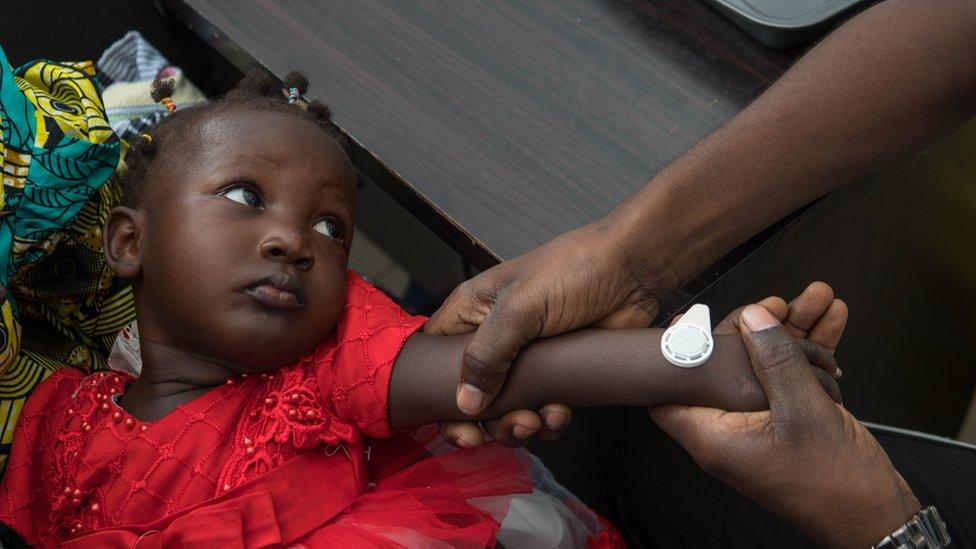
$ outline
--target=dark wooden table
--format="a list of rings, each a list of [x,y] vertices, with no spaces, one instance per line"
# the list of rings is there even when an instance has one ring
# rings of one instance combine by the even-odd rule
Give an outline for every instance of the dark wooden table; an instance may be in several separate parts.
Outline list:
[[[740,110],[780,75],[794,57],[763,48],[702,2],[686,0],[654,1],[564,0],[545,2],[483,2],[302,1],[168,0],[163,4],[239,67],[262,64],[280,77],[295,68],[307,72],[312,84],[310,96],[331,104],[338,125],[361,145],[355,164],[476,266],[483,268],[527,251],[564,232],[604,214],[690,146]],[[759,238],[738,250],[685,289],[667,309],[678,308],[765,239]]]

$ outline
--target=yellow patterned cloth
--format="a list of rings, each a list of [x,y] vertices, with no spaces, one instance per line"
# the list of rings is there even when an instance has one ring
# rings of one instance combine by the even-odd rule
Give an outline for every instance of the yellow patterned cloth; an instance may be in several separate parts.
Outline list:
[[[110,209],[120,202],[120,191],[108,181],[119,165],[125,147],[109,126],[91,63],[32,62],[13,70],[0,48],[0,158],[2,162],[2,185],[0,189],[0,283],[6,290],[0,310],[0,464],[4,463],[21,407],[34,387],[56,369],[69,365],[89,369],[105,369],[107,355],[118,332],[135,318],[130,288],[106,267],[101,247],[101,228]]]

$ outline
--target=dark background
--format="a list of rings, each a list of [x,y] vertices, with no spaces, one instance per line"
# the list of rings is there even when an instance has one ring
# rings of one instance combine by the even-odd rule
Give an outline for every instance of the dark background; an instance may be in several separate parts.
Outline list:
[[[240,73],[213,51],[200,39],[179,22],[161,16],[152,2],[139,0],[28,1],[0,0],[0,42],[11,64],[15,66],[35,58],[45,58],[55,60],[97,60],[107,47],[130,30],[137,30],[175,65],[181,67],[198,87],[208,95],[216,95],[224,92],[236,83]]]

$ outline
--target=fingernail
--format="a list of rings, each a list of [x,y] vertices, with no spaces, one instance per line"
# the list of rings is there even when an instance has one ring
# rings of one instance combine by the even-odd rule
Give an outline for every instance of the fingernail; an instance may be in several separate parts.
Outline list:
[[[568,417],[564,412],[552,411],[546,414],[545,419],[546,426],[551,430],[556,431],[560,430],[564,427]]]
[[[838,379],[842,377],[843,373],[841,369],[838,367],[835,368],[834,379]]]
[[[761,306],[757,305],[749,305],[741,313],[741,319],[750,331],[756,332],[770,328],[779,324],[775,318],[768,310]]]
[[[454,445],[460,448],[468,448],[469,446],[466,441],[460,438],[459,438],[454,441]]]
[[[476,414],[482,410],[485,399],[485,394],[479,388],[467,383],[462,383],[459,387],[457,395],[457,407],[464,413],[470,415]]]
[[[536,433],[538,429],[535,429],[518,424],[515,424],[512,429],[512,433],[515,438],[519,440],[523,440],[527,439]]]

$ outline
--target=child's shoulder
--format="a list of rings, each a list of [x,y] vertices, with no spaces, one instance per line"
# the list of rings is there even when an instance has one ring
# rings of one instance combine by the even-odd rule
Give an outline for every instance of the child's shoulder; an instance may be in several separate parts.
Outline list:
[[[388,387],[394,363],[406,340],[426,323],[424,317],[411,315],[396,304],[394,300],[354,272],[349,270],[345,306],[336,328],[311,354],[303,359],[315,376],[324,399],[342,421],[353,424],[370,437],[388,436],[389,430],[386,419]]]
[[[123,373],[111,371],[102,371],[94,373],[88,373],[72,367],[64,367],[53,373],[35,388],[25,405],[22,416],[39,415],[49,415],[60,407],[69,406],[72,402],[76,401],[81,393],[103,394],[110,395],[122,391],[125,383],[130,376]]]
[[[405,339],[421,328],[426,321],[425,317],[412,315],[399,306],[392,298],[351,269],[347,275],[347,287],[343,311],[333,331],[307,356],[303,360],[310,360],[320,365],[324,362],[333,363],[342,356],[361,358],[369,356],[365,349],[392,349],[398,353]]]
[[[381,290],[367,281],[359,274],[350,270],[347,277],[347,287],[345,307],[336,329],[337,333],[346,335],[339,340],[366,334],[386,328],[415,329],[426,321],[425,317],[412,315],[399,306],[393,299]]]
[[[360,308],[368,304],[375,306],[382,306],[398,311],[403,311],[394,301],[381,290],[369,282],[360,274],[352,270],[347,270],[346,308]]]

